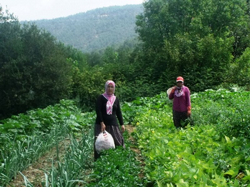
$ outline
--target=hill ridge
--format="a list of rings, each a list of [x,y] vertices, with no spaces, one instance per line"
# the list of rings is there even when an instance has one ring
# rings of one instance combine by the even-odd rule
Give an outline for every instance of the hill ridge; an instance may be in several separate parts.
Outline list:
[[[31,21],[34,23],[40,28],[45,30],[49,32],[54,36],[60,41],[66,45],[70,45],[84,52],[89,52],[98,51],[104,49],[109,46],[114,46],[119,45],[126,41],[137,37],[135,30],[136,25],[135,23],[136,19],[136,15],[142,13],[142,3],[137,5],[111,6],[109,7],[99,8],[79,13],[65,17],[57,18],[49,20],[46,19],[42,20]]]

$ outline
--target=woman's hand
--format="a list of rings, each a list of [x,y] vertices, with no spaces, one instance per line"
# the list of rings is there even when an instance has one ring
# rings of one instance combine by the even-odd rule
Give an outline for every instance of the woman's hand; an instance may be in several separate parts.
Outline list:
[[[122,133],[125,132],[125,126],[123,125],[122,124],[121,129]]]
[[[187,116],[190,117],[191,115],[191,106],[188,106],[187,109]]]
[[[171,92],[171,94],[175,92],[176,86],[173,86]]]
[[[106,127],[104,123],[105,122],[101,122],[101,132],[103,132],[104,131]]]

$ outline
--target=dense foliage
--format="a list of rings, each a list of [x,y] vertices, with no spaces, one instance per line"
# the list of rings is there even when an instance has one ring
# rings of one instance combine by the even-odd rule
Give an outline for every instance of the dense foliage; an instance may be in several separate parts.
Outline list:
[[[94,187],[99,186],[114,187],[118,186],[122,187],[133,186],[144,186],[145,182],[143,178],[142,168],[141,164],[137,158],[136,153],[130,149],[131,144],[129,138],[128,134],[127,132],[123,134],[125,139],[125,143],[126,147],[125,148],[121,147],[116,147],[115,151],[111,149],[103,152],[100,158],[94,163],[93,172],[90,176],[89,184],[85,186]]]
[[[76,107],[73,101],[65,100],[61,100],[60,103],[53,106],[49,106],[44,109],[31,110],[26,114],[19,114],[0,121],[0,153],[1,151],[0,160],[0,184],[4,186],[9,183],[16,174],[24,169],[53,147],[58,145],[64,138],[72,134],[72,132],[81,131],[83,126],[87,132],[92,123],[93,119],[90,114],[82,115],[80,109]],[[90,132],[89,136],[91,136]]]
[[[136,18],[136,28],[141,42],[135,45],[135,41],[126,41],[117,48],[109,46],[101,52],[84,53],[71,46],[65,46],[47,31],[41,30],[34,24],[20,24],[14,15],[0,10],[0,118],[5,118],[15,114],[19,114],[0,121],[0,145],[1,153],[0,178],[6,185],[17,172],[27,167],[30,163],[70,134],[71,144],[63,162],[57,161],[57,167],[53,166],[51,171],[45,173],[45,185],[72,186],[80,185],[99,186],[125,185],[143,186],[246,186],[250,184],[249,153],[250,149],[249,102],[249,91],[250,69],[250,38],[249,27],[250,5],[248,0],[201,0],[197,1],[181,0],[150,0],[144,2],[144,11]],[[143,164],[140,164],[135,155],[129,148],[128,141],[126,149],[118,149],[107,151],[95,164],[88,162],[92,155],[93,145],[93,131],[82,131],[81,141],[76,140],[72,132],[79,131],[84,127],[88,130],[94,125],[94,112],[81,114],[81,110],[94,110],[96,97],[104,91],[104,84],[108,78],[116,81],[116,94],[122,102],[122,109],[125,121],[136,126],[134,135],[141,153]],[[166,97],[166,92],[158,94],[174,84],[177,75],[182,75],[185,79],[185,84],[191,89],[192,111],[192,121],[188,127],[176,130],[172,121],[172,104]],[[230,89],[207,90],[205,89],[225,86]],[[69,98],[77,101],[78,109],[71,101],[63,100]],[[240,89],[230,86],[233,84],[244,86]],[[105,12],[99,21],[107,18]],[[60,104],[46,107],[62,100]],[[29,182],[24,176],[27,187]],[[116,6],[112,11],[119,11]],[[25,114],[21,113],[30,110]]]
[[[42,32],[34,25],[24,25],[23,27],[17,22],[6,22],[0,24],[0,35],[1,39],[0,60],[1,82],[0,87],[1,107],[0,112],[3,116],[10,113],[16,113],[23,112],[30,108],[40,107],[44,107],[52,103],[56,103],[61,99],[69,97],[70,89],[71,79],[70,75],[71,67],[69,63],[67,63],[66,56],[62,47],[60,44],[55,44],[55,39],[48,33]]]
[[[144,12],[137,17],[137,30],[140,39],[144,42],[143,49],[143,62],[147,72],[153,72],[148,76],[151,76],[151,80],[157,81],[161,88],[168,86],[177,75],[183,75],[192,91],[197,91],[206,89],[225,81],[231,82],[232,78],[225,79],[230,71],[230,66],[236,62],[243,53],[248,53],[247,47],[249,47],[250,40],[249,29],[249,8],[248,10],[249,1],[235,0],[226,1],[210,0],[191,1],[187,0],[180,1],[172,0],[153,0],[144,2]]]
[[[138,97],[135,101],[122,103],[122,109],[126,124],[130,122],[135,126],[135,130],[132,134],[137,143],[132,145],[127,132],[124,134],[126,149],[119,147],[117,149],[105,151],[97,161],[93,163],[93,123],[95,116],[95,112],[81,113],[71,101],[63,101],[59,104],[42,110],[31,111],[26,115],[15,116],[2,122],[4,126],[1,126],[2,138],[5,142],[11,142],[0,146],[2,154],[0,171],[2,180],[6,185],[17,171],[25,168],[53,145],[58,145],[64,136],[70,137],[70,143],[63,159],[55,158],[50,170],[45,170],[45,177],[42,183],[29,182],[29,178],[23,175],[25,186],[40,185],[47,186],[51,185],[62,186],[77,186],[81,185],[88,186],[177,186],[246,186],[250,184],[249,152],[250,148],[249,135],[249,106],[242,107],[244,103],[249,103],[250,93],[236,87],[232,87],[231,91],[223,89],[209,90],[191,95],[192,105],[192,117],[193,123],[184,128],[176,129],[173,124],[172,115],[172,102],[168,100],[164,92],[153,97]],[[20,140],[13,137],[21,137],[19,131],[15,131],[15,127],[29,131],[30,124],[35,124],[45,125],[43,129],[33,126],[33,134],[27,135],[23,134]],[[132,151],[131,147],[136,148],[136,153]],[[72,132],[78,133],[78,139]],[[51,130],[45,134],[41,131]],[[44,122],[47,117],[51,120]],[[13,126],[9,126],[12,120]]]
[[[212,90],[208,90],[204,92],[191,94],[192,106],[192,125],[188,125],[186,128],[176,129],[173,124],[172,115],[172,102],[167,100],[165,92],[151,98],[147,97],[141,97],[132,102],[123,105],[123,111],[125,111],[126,119],[132,120],[132,124],[136,125],[136,130],[134,134],[137,139],[139,148],[140,148],[145,162],[145,172],[149,186],[166,186],[170,187],[175,186],[248,186],[250,182],[249,151],[250,150],[249,133],[249,125],[247,121],[249,121],[248,106],[242,108],[242,103],[249,103],[249,92],[238,90],[235,86],[232,92],[224,89]]]
[[[224,1],[211,0],[191,1],[185,0],[181,1],[167,0],[151,0],[144,3],[144,11],[136,17],[136,30],[139,36],[140,42],[133,40],[128,40],[117,47],[108,46],[100,52],[83,53],[73,46],[65,46],[47,31],[41,30],[35,24],[20,24],[12,15],[1,12],[0,35],[1,40],[0,49],[0,94],[1,98],[0,105],[0,119],[31,109],[41,107],[56,103],[61,99],[74,99],[78,101],[80,107],[85,111],[94,109],[96,97],[104,91],[104,83],[109,79],[115,80],[117,86],[116,95],[123,101],[132,101],[138,96],[152,96],[174,85],[176,76],[182,75],[185,80],[185,84],[190,88],[191,92],[200,91],[220,85],[226,86],[234,83],[249,89],[250,52],[249,15],[249,1],[236,0]],[[117,16],[119,11],[123,10],[122,15],[130,14],[140,6],[113,7],[109,9],[100,9],[84,13],[85,16],[90,16],[91,12],[95,15],[105,15],[112,12]],[[103,16],[99,21],[101,25],[110,21],[108,16]],[[74,25],[69,24],[73,30]],[[130,30],[128,26],[125,31]]]

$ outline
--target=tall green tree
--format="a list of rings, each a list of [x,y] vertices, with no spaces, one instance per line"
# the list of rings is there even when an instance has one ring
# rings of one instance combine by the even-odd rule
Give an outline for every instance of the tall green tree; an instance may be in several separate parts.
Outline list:
[[[16,20],[4,19],[1,20],[0,27],[0,89],[0,118],[6,117],[12,114],[16,114],[31,109],[39,107],[46,107],[47,105],[57,103],[60,99],[70,97],[72,80],[71,75],[71,65],[67,61],[67,57],[64,52],[65,47],[61,44],[57,42],[55,38],[48,33],[37,28],[37,26],[32,24],[28,25],[22,25]]]
[[[240,85],[241,86],[246,86],[246,87],[249,91],[250,87],[250,48],[248,47],[240,57],[241,58],[237,58],[235,62],[231,65],[231,73],[229,77],[230,82],[236,84]]]
[[[144,43],[143,48],[144,54],[143,59],[144,65],[151,74],[150,79],[161,84],[160,89],[165,88],[172,85],[176,76],[183,74],[192,90],[197,91],[217,85],[224,81],[229,68],[234,59],[238,58],[243,52],[250,42],[248,25],[249,21],[249,17],[247,13],[247,2],[240,0],[230,0],[226,1],[220,0],[149,0],[144,3],[144,12],[137,17],[137,30],[140,40]]]

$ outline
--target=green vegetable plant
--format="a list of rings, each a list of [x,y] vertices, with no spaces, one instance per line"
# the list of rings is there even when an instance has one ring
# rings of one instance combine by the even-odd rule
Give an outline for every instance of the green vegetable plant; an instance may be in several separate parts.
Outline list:
[[[126,131],[125,136],[126,143],[125,144],[125,149],[121,146],[116,148],[117,149],[112,149],[104,151],[94,164],[93,172],[90,176],[91,182],[86,186],[96,186],[114,187],[121,186],[119,187],[136,186],[144,186],[145,181],[142,175],[143,173],[141,164],[137,158],[135,153],[130,148],[129,142],[127,139],[128,135]]]
[[[245,92],[231,92],[227,90],[221,89],[216,91],[212,90],[191,95],[193,125],[179,129],[175,129],[172,120],[172,113],[171,104],[164,103],[166,105],[159,108],[149,107],[154,105],[149,103],[144,106],[148,109],[142,113],[137,113],[132,123],[136,125],[136,130],[135,135],[142,153],[145,159],[145,173],[150,185],[157,186],[246,186],[250,184],[249,177],[249,148],[248,123],[244,121],[248,119],[249,107],[243,107],[243,103],[249,102],[249,93]],[[147,102],[154,101],[151,97]]]

